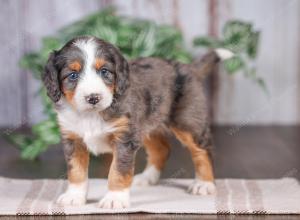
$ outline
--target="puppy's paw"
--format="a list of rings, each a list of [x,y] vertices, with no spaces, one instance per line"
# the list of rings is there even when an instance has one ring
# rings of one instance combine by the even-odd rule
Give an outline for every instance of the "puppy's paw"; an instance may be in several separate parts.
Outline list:
[[[76,184],[72,184],[70,183],[66,192],[59,196],[59,197],[56,202],[58,204],[66,206],[70,205],[71,206],[77,206],[84,205],[86,202],[87,189],[88,185],[87,182],[82,182],[84,183]]]
[[[134,176],[133,185],[140,186],[145,186],[154,185],[158,183],[160,176],[160,171],[153,166],[150,166],[144,170],[143,173],[138,174]]]
[[[129,190],[124,190],[122,191],[111,191],[107,192],[105,196],[101,199],[98,205],[100,208],[109,209],[117,209],[128,208],[130,205],[129,194]]]
[[[214,183],[209,181],[204,181],[197,179],[192,183],[188,189],[188,192],[194,195],[211,195],[216,193],[216,187]]]
[[[66,192],[59,196],[59,197],[56,202],[57,204],[65,206],[80,206],[85,204],[86,202],[86,198],[85,194],[81,194],[69,192]]]

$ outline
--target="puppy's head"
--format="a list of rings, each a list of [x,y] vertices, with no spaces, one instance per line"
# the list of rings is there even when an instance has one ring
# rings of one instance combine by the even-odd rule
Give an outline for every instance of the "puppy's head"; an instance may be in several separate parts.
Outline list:
[[[119,50],[112,45],[95,37],[87,36],[82,37],[78,37],[70,41],[61,49],[50,54],[43,76],[44,83],[47,89],[47,93],[53,102],[57,102],[63,97],[70,104],[79,111],[102,111],[111,106],[114,99],[116,100],[123,95],[129,84],[128,80],[129,74],[128,64],[124,57],[120,54]]]

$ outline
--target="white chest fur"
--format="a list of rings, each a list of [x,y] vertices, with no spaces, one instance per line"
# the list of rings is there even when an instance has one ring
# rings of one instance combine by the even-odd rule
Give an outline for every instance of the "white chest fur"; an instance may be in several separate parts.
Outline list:
[[[103,120],[103,118],[97,113],[89,112],[91,113],[80,113],[70,108],[65,109],[58,111],[58,119],[60,124],[65,131],[74,133],[81,137],[87,146],[90,152],[96,155],[103,153],[111,152],[112,150],[108,143],[107,138],[108,140],[108,134],[112,133],[116,130],[111,122],[109,123]]]

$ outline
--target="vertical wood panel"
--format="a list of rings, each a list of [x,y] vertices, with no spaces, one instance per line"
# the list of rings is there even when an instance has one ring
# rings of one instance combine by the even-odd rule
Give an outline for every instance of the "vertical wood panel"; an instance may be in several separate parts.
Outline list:
[[[154,0],[150,1],[146,0],[130,0],[126,1],[120,0],[114,0],[114,2],[118,10],[118,14],[122,15],[126,15],[140,18],[145,19],[150,19],[158,23],[165,23],[170,24],[172,23],[173,13],[172,15],[173,3],[172,5],[173,0]]]
[[[208,33],[208,14],[207,7],[208,9],[208,4],[207,0],[192,0],[184,1],[180,0],[178,4],[179,4],[179,18],[181,26],[181,31],[182,29],[188,48],[192,50],[192,41],[196,36],[203,35],[207,35]],[[199,54],[197,53],[197,51],[195,55]]]
[[[22,77],[19,70],[17,63],[21,54],[20,47],[20,22],[19,13],[18,0],[4,0],[1,2],[0,13],[0,23],[1,31],[0,40],[1,44],[0,57],[1,74],[0,87],[0,102],[1,100],[0,109],[0,126],[17,126],[21,123],[22,119],[22,93],[22,89],[21,85]]]
[[[164,24],[175,25],[183,31],[186,42],[188,47],[191,48],[192,39],[196,36],[200,35],[207,34],[207,0],[184,0],[186,1],[180,0],[130,0],[126,1],[120,0],[113,0],[118,9],[118,13],[122,15],[126,15],[144,19],[150,19],[154,21],[159,24]]]
[[[216,67],[212,74],[208,77],[208,85],[209,89],[207,101],[210,121],[214,122],[215,115],[215,111],[218,107],[218,101],[219,95],[218,91],[219,87],[219,74],[218,67]],[[219,25],[218,27],[219,21],[219,15],[218,11],[219,7],[219,0],[209,0],[208,3],[208,15],[209,19],[208,26],[208,35],[211,37],[218,38],[219,36]]]
[[[300,41],[295,47],[298,51],[297,55],[298,61],[297,70],[298,70],[296,74],[297,74],[297,81],[299,85],[300,83]],[[297,117],[297,121],[300,121],[300,99],[298,96],[297,103],[297,111],[298,115]],[[298,16],[297,20],[300,21],[300,4],[298,4]],[[298,25],[296,29],[298,30],[298,35],[300,38],[300,22],[298,22]],[[300,92],[300,86],[298,86],[298,91],[297,93],[299,96]]]

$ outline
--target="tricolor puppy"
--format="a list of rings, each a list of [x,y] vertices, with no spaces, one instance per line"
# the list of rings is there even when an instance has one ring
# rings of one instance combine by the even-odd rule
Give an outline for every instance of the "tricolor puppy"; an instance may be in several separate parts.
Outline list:
[[[58,202],[63,205],[83,205],[86,201],[88,186],[89,151],[96,155],[109,152],[113,154],[113,158],[108,177],[108,186],[109,190],[99,203],[99,207],[106,208],[121,208],[130,207],[129,190],[132,183],[139,185],[156,184],[169,154],[170,147],[165,136],[173,133],[176,137],[190,152],[195,168],[195,180],[189,189],[190,193],[198,195],[205,195],[215,193],[214,177],[209,150],[211,146],[211,139],[202,84],[203,77],[211,72],[220,59],[232,57],[232,52],[223,49],[219,49],[204,56],[201,61],[188,65],[156,58],[142,58],[127,62],[118,49],[109,43],[92,36],[75,37],[61,49],[51,53],[46,66],[43,78],[49,97],[54,101],[64,144],[64,151],[68,167],[68,178],[69,184],[66,192],[59,197]],[[135,153],[143,145],[148,155],[148,165],[144,172],[138,175],[133,180]]]

